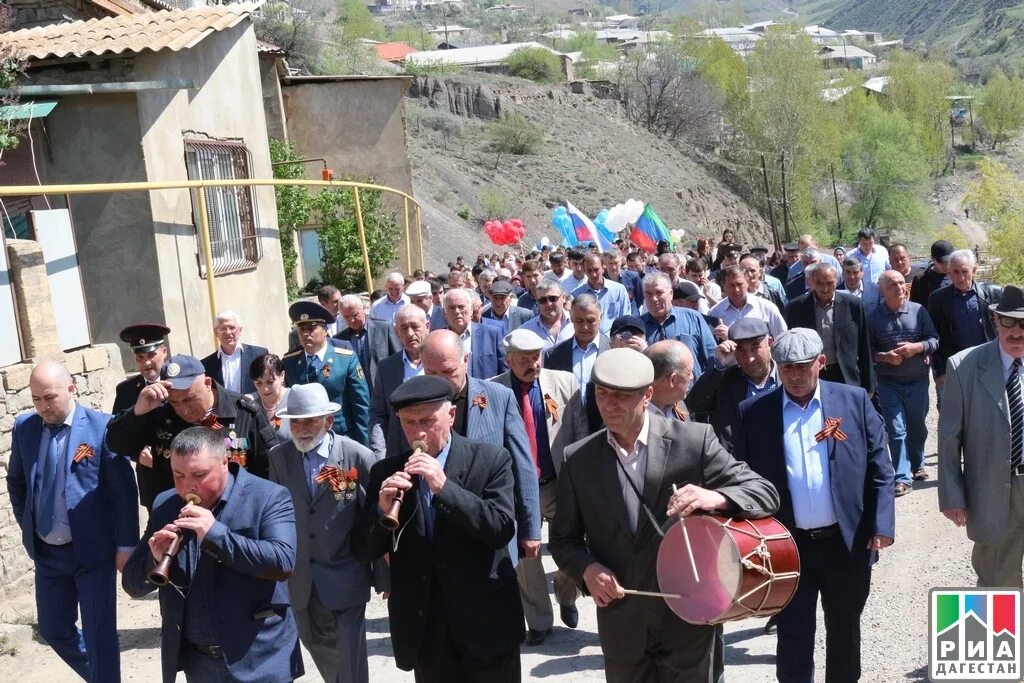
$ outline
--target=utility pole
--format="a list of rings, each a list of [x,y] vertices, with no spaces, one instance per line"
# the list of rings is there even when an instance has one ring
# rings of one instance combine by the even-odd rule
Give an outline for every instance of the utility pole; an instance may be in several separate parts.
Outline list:
[[[764,183],[765,196],[773,238],[774,247],[777,252],[781,249],[780,238],[775,219],[766,167],[765,155],[761,153],[761,164]]]
[[[783,151],[781,155],[782,192],[784,230],[787,243],[791,241],[792,239],[790,231],[789,214],[786,181],[785,152]]]
[[[832,183],[836,216],[837,220],[838,236],[839,241],[842,242],[842,227],[840,215],[839,205],[836,187],[834,168],[834,164],[830,164],[831,179]]]
[[[972,152],[976,151],[976,138],[977,136],[974,122],[973,113],[973,96],[968,100],[971,130],[971,140]]]

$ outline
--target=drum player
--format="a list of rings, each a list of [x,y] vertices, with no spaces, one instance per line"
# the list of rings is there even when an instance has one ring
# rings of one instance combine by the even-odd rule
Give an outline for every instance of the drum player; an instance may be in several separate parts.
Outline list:
[[[557,488],[557,514],[551,529],[549,546],[556,563],[594,598],[607,680],[611,683],[661,680],[708,681],[712,677],[714,626],[692,625],[677,617],[661,598],[626,594],[626,590],[659,591],[656,559],[666,519],[703,511],[744,518],[772,516],[778,506],[778,494],[772,484],[732,457],[707,425],[668,419],[647,410],[653,394],[653,366],[650,360],[634,349],[622,348],[605,352],[596,359],[592,376],[596,389],[596,403],[606,427],[567,448]],[[689,558],[680,556],[680,568],[689,571]]]

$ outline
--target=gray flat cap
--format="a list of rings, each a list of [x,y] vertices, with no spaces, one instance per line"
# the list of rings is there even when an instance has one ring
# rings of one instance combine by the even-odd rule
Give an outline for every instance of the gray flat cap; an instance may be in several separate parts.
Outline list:
[[[781,334],[775,341],[771,352],[773,360],[778,364],[799,364],[813,362],[822,354],[823,346],[820,336],[815,330],[804,328],[794,328]]]
[[[654,368],[651,360],[641,353],[633,349],[627,348],[616,348],[601,353],[595,361],[592,373],[592,379],[597,384],[617,391],[637,391],[645,389],[654,382]]]
[[[740,341],[757,339],[770,335],[770,330],[766,321],[748,316],[737,321],[729,328],[728,333],[729,340],[734,341]]]
[[[545,343],[538,335],[528,330],[521,329],[517,329],[505,336],[503,340],[503,344],[506,352],[536,352],[544,349]]]

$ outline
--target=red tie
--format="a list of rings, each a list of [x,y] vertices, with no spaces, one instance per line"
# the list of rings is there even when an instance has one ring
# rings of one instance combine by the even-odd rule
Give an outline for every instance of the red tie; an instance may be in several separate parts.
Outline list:
[[[537,433],[531,401],[529,395],[530,388],[523,386],[520,401],[520,408],[524,423],[527,436],[529,442],[534,463],[538,478],[542,475],[539,460],[539,452],[537,442]]]

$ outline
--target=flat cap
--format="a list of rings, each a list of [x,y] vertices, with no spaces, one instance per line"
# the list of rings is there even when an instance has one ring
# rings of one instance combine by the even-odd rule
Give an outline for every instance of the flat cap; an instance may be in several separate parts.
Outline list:
[[[738,253],[743,252],[743,245],[736,243],[730,243],[722,246],[720,250],[725,254]]]
[[[762,338],[769,335],[770,331],[767,322],[760,319],[749,317],[745,317],[734,323],[728,330],[728,338],[732,341],[742,341]]]
[[[806,328],[793,328],[781,334],[775,341],[772,347],[772,358],[778,364],[801,364],[815,361],[823,352],[823,344],[820,337],[816,331]]]
[[[405,290],[405,294],[410,297],[429,296],[431,293],[431,284],[424,280],[418,280],[411,283]]]
[[[175,355],[170,357],[161,370],[160,379],[171,383],[172,388],[178,390],[189,389],[197,377],[205,374],[205,369],[200,361],[193,356],[185,355]]]
[[[699,301],[701,299],[706,298],[698,286],[690,280],[681,279],[673,285],[673,299],[684,299],[693,302]]]
[[[801,251],[801,248],[799,244],[800,243],[793,242],[787,243],[783,245],[783,250],[787,252],[797,252]]]
[[[441,377],[432,375],[421,375],[407,380],[391,393],[390,398],[393,409],[397,411],[403,408],[416,405],[451,400],[453,396],[452,388],[448,381]]]
[[[768,247],[761,245],[753,246],[749,249],[750,253],[762,253],[767,254],[769,250]]]
[[[336,321],[336,317],[320,304],[312,301],[301,300],[294,303],[288,309],[289,317],[294,324],[309,323],[314,323],[331,324]]]
[[[646,330],[643,322],[639,317],[630,315],[625,315],[617,317],[612,323],[609,334],[614,335],[626,330],[633,330],[637,331],[641,334],[645,334]]]
[[[119,334],[120,339],[127,344],[134,353],[147,353],[165,344],[166,337],[171,330],[164,325],[153,323],[142,323],[125,327]]]
[[[516,329],[504,337],[503,344],[506,352],[536,352],[544,349],[545,343],[537,334],[525,329]]]
[[[512,283],[506,280],[495,280],[490,286],[489,290],[491,295],[506,296],[511,295],[515,291]]]
[[[595,384],[619,391],[637,391],[645,389],[654,382],[654,368],[651,360],[641,353],[633,349],[627,348],[617,348],[608,350],[600,354],[595,361],[592,373],[592,378]]]

